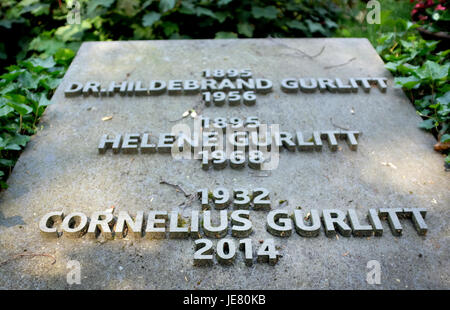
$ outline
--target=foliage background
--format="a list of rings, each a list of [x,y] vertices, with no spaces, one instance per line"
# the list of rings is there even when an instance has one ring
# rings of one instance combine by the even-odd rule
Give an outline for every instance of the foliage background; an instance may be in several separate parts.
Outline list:
[[[81,5],[81,25],[67,25],[66,20],[68,9],[64,3],[60,6],[58,0],[1,0],[0,35],[3,37],[11,35],[19,39],[0,44],[1,58],[7,62],[23,59],[36,51],[43,57],[51,55],[59,49],[65,47],[76,50],[83,40],[101,40],[183,39],[198,38],[276,37],[331,36],[337,27],[336,19],[340,11],[339,7],[330,1],[316,0],[271,1],[263,0],[220,0],[216,1],[200,0],[163,0],[159,1],[143,0],[77,0]],[[68,7],[72,6],[68,1]]]
[[[323,37],[336,36],[369,38],[387,64],[387,68],[396,76],[395,85],[403,88],[424,119],[421,128],[432,131],[441,143],[450,143],[449,124],[449,91],[448,82],[449,60],[448,51],[439,51],[437,42],[423,40],[415,29],[419,26],[410,23],[410,12],[415,4],[407,0],[381,0],[381,25],[371,25],[365,22],[366,1],[346,0],[294,0],[284,1],[262,0],[101,0],[79,0],[81,23],[72,25],[67,23],[68,8],[75,8],[73,1],[53,0],[1,0],[0,5],[0,35],[3,39],[0,44],[0,187],[8,187],[5,182],[21,152],[30,138],[38,129],[39,119],[82,41],[173,39],[295,37]]]

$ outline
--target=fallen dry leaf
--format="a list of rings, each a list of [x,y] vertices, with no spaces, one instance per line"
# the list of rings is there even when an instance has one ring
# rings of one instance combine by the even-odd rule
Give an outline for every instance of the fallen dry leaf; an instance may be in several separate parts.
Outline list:
[[[397,169],[397,167],[393,164],[389,162],[381,162],[382,165],[388,166],[394,169]]]
[[[311,214],[312,213],[308,212],[304,219],[306,220],[310,220],[309,219],[311,215]]]
[[[434,150],[440,152],[450,149],[450,142],[444,142],[446,143],[439,142],[434,145]]]
[[[105,210],[105,212],[110,213],[114,213],[115,208],[116,207],[112,206],[111,207]]]

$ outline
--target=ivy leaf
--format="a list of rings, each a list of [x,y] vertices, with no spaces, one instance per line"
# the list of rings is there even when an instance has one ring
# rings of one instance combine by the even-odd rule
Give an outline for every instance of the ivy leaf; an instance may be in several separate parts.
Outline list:
[[[13,102],[8,102],[8,105],[11,107],[21,115],[25,115],[30,113],[33,111],[32,108],[24,104]]]
[[[437,98],[436,101],[441,104],[444,105],[449,105],[450,101],[450,91],[447,91],[444,95]]]
[[[326,24],[328,28],[332,29],[334,28],[338,28],[338,24],[330,19],[328,18],[325,19],[325,24]]]
[[[61,48],[57,50],[58,51],[54,54],[54,58],[55,62],[61,65],[68,66],[75,55],[75,52],[72,50],[68,48]]]
[[[160,11],[165,12],[170,10],[173,9],[176,3],[176,0],[161,0],[159,4],[159,7]]]
[[[398,65],[397,69],[399,73],[403,74],[402,75],[412,74],[420,67],[412,65],[407,63],[403,63],[399,65]]]
[[[428,119],[423,121],[419,124],[419,128],[420,128],[424,129],[429,130],[435,127],[435,121],[432,119]]]
[[[18,84],[19,83],[11,83],[9,84],[5,87],[4,88],[0,88],[0,94],[6,94],[10,92],[14,91],[20,88]]]
[[[79,24],[69,24],[58,28],[55,33],[56,38],[57,38],[64,42],[72,41],[81,40],[83,36],[85,30],[89,29],[93,26],[92,25],[88,20],[84,20]]]
[[[145,27],[149,27],[159,20],[160,20],[161,14],[154,12],[149,12],[143,16],[142,23],[143,26]]]
[[[196,14],[196,10],[194,4],[193,4],[189,2],[181,2],[181,6],[179,10],[180,13],[188,15],[192,15]]]
[[[3,159],[4,158],[0,159],[0,166],[9,167],[10,167],[14,166],[15,162],[13,160]]]
[[[431,80],[437,80],[442,79],[448,76],[448,72],[450,67],[450,64],[448,63],[444,65],[439,65],[438,63],[428,60],[416,71],[416,72],[418,76],[422,79]]]
[[[304,24],[296,20],[294,20],[286,22],[286,24],[289,28],[301,30],[302,32],[307,33],[308,31],[308,30]]]
[[[5,82],[9,82],[14,80],[25,70],[14,70],[14,71],[0,75],[0,78],[5,80]]]
[[[47,98],[45,94],[41,94],[41,96],[39,100],[39,107],[44,107],[49,105],[53,103],[49,100]]]
[[[172,22],[164,22],[162,25],[164,33],[168,38],[171,34],[179,32],[179,28],[178,25]]]
[[[46,87],[44,88],[48,89],[52,89],[50,90],[56,89],[59,84],[63,80],[59,78],[60,79],[50,78],[46,78],[48,79],[44,79],[40,80],[40,83],[45,83]]]
[[[27,71],[25,71],[19,76],[18,81],[23,88],[32,89],[36,89],[38,85],[39,81],[39,77],[34,75]]]
[[[11,143],[16,144],[20,146],[25,146],[30,140],[31,139],[30,136],[26,135],[16,134],[12,137],[12,139],[7,142]]]
[[[275,6],[269,6],[262,8],[263,7],[253,6],[251,12],[252,10],[252,15],[256,18],[276,19],[278,12]]]
[[[208,9],[201,7],[197,7],[196,10],[196,15],[199,16],[203,15],[211,17],[215,19],[217,19],[217,18],[214,12]]]
[[[121,12],[123,14],[128,17],[132,17],[136,15],[139,12],[140,8],[140,0],[118,0],[116,7],[117,7],[117,11]]]
[[[37,16],[44,15],[48,15],[50,10],[50,4],[46,4],[36,3],[37,4],[26,6],[28,7],[23,8],[20,14],[24,14],[30,12],[31,12],[32,15]]]
[[[395,73],[397,71],[397,67],[402,63],[398,62],[388,62],[385,64],[385,68],[389,70],[390,71]]]
[[[237,38],[237,34],[233,32],[217,32],[215,36],[215,39],[226,39]]]
[[[45,59],[38,58],[34,58],[30,59],[31,64],[32,64],[36,67],[43,68],[47,68],[47,69],[55,66],[56,63],[55,62],[53,58],[54,57],[49,57]]]
[[[96,10],[98,6],[102,6],[106,8],[108,8],[116,1],[114,0],[90,0],[87,7],[87,15],[89,15],[89,16]]]
[[[318,32],[319,32],[325,35],[326,34],[326,30],[324,29],[320,23],[313,22],[312,20],[307,19],[305,21],[308,27],[311,32],[311,33]]]
[[[408,76],[410,77],[395,77],[394,80],[394,87],[399,88],[403,87],[404,88],[409,89],[416,88],[420,85],[420,81],[417,77],[413,76]]]
[[[239,23],[237,26],[238,33],[243,35],[247,37],[252,37],[253,35],[254,27],[255,29],[254,25],[252,25],[248,23]]]
[[[11,150],[20,151],[21,149],[21,147],[20,146],[16,144],[11,143],[9,144],[8,144],[2,149],[7,150]]]
[[[14,109],[8,105],[4,105],[4,106],[0,108],[0,117],[6,116],[7,115],[13,111],[14,111]]]
[[[219,8],[220,7],[228,4],[233,1],[231,0],[219,0],[217,4],[218,4]]]
[[[6,139],[5,140],[6,146],[3,148],[6,150],[21,150],[21,146],[23,147],[27,144],[30,139],[30,136],[18,134],[16,134]]]
[[[227,12],[217,12],[215,13],[216,19],[220,22],[218,23],[223,23],[226,19],[226,18],[230,16],[231,15]]]
[[[32,112],[32,108],[27,105],[26,106],[27,99],[25,96],[17,94],[12,94],[10,95],[6,95],[5,98],[9,101],[6,103],[21,115],[25,115],[30,113]]]
[[[63,48],[64,48],[64,42],[60,41],[55,38],[48,38],[44,35],[36,37],[30,42],[30,43],[28,47],[29,50],[34,50],[42,52],[44,52],[44,55],[51,55],[55,53],[58,49]]]
[[[444,143],[450,142],[450,134],[444,134],[441,138],[441,142]]]

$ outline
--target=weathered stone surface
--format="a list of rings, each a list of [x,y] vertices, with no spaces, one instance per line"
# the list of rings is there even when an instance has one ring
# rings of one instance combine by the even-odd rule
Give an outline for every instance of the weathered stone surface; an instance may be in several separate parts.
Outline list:
[[[83,44],[40,123],[44,127],[34,136],[19,160],[8,182],[10,186],[0,197],[0,263],[20,254],[51,254],[57,259],[55,265],[48,256],[24,256],[0,265],[0,288],[62,288],[232,289],[372,288],[401,289],[450,288],[449,204],[449,175],[444,170],[442,157],[433,151],[434,137],[416,128],[420,118],[401,90],[392,89],[393,79],[368,41],[364,39],[263,39],[255,40],[89,42]],[[411,220],[402,220],[403,236],[393,236],[385,219],[383,237],[327,238],[322,228],[318,238],[304,238],[293,232],[290,238],[274,238],[265,229],[266,211],[251,211],[253,248],[255,253],[261,240],[273,238],[282,256],[276,266],[258,263],[248,268],[240,250],[232,266],[197,267],[193,265],[194,240],[159,240],[123,238],[119,240],[62,238],[47,240],[40,235],[38,227],[41,216],[51,211],[93,213],[111,208],[135,214],[141,210],[176,210],[188,217],[193,210],[201,210],[198,202],[187,208],[178,207],[187,198],[172,187],[160,183],[161,179],[180,185],[190,194],[201,188],[225,187],[231,193],[234,188],[252,189],[263,187],[269,190],[273,208],[277,208],[279,200],[288,200],[289,204],[283,207],[292,212],[299,205],[306,213],[311,209],[354,209],[363,221],[370,208],[427,208],[427,236],[418,235]],[[201,95],[65,97],[63,91],[70,82],[97,81],[103,83],[128,80],[139,81],[181,79],[201,79],[201,71],[206,68],[251,68],[254,77],[270,79],[274,84],[272,94],[258,94],[255,106],[204,106],[202,115],[210,117],[244,117],[256,115],[265,123],[278,123],[283,130],[295,134],[296,130],[312,131],[337,130],[341,127],[360,131],[357,151],[351,151],[345,144],[332,153],[327,146],[320,152],[281,151],[279,168],[269,172],[244,169],[203,170],[198,160],[173,161],[169,154],[113,154],[109,149],[103,156],[97,152],[102,134],[149,133],[155,136],[169,131],[185,111],[199,105]],[[385,94],[375,88],[368,93],[361,89],[356,93],[283,93],[280,87],[281,80],[290,77],[339,78],[343,80],[353,77],[388,77],[388,87]],[[366,284],[366,263],[377,259],[381,264],[381,285]],[[81,265],[81,285],[67,285],[67,263],[77,259]],[[177,122],[191,124],[191,117]],[[113,116],[110,121],[101,121],[104,116]],[[212,209],[215,217],[219,211]]]

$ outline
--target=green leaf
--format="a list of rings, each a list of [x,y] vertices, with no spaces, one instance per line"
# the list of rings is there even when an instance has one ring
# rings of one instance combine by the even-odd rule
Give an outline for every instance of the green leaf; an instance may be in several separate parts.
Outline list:
[[[251,11],[253,16],[256,18],[276,19],[278,12],[275,6],[269,6],[262,8],[264,7],[253,6]]]
[[[450,134],[444,134],[441,138],[441,142],[443,143],[450,142]]]
[[[172,22],[164,22],[162,25],[164,33],[168,38],[171,34],[179,32],[179,28],[178,25]]]
[[[17,70],[1,75],[0,74],[0,78],[6,80],[4,81],[9,82],[14,80],[25,70]]]
[[[418,66],[411,65],[407,63],[402,63],[404,64],[400,64],[397,68],[397,70],[400,74],[405,75],[412,74],[420,67]]]
[[[4,97],[9,101],[6,103],[21,115],[25,115],[30,113],[32,112],[32,108],[30,106],[26,105],[27,99],[25,96],[17,94],[9,94]]]
[[[447,91],[444,95],[437,98],[436,101],[441,104],[444,105],[448,105],[450,102],[450,91]]]
[[[296,20],[294,20],[286,22],[286,24],[289,28],[296,29],[303,31],[305,33],[309,32],[308,31],[307,27],[302,23]]]
[[[217,18],[214,12],[206,8],[201,7],[197,7],[196,10],[196,14],[197,16],[201,16],[203,15],[211,17],[215,19],[217,19]]]
[[[194,4],[193,4],[189,2],[181,2],[181,6],[179,10],[180,13],[183,14],[190,15],[194,15],[196,14],[196,10]]]
[[[401,87],[408,89],[410,89],[418,87],[420,85],[420,81],[417,77],[413,76],[408,76],[410,77],[395,77],[394,80],[394,87],[398,88]]]
[[[8,105],[11,107],[21,115],[25,115],[30,113],[33,111],[32,108],[24,104],[12,102],[8,102]]]
[[[49,14],[50,4],[35,3],[37,4],[30,5],[26,7],[21,10],[20,14],[24,14],[30,12],[31,12],[32,15],[37,16],[43,15],[47,15]]]
[[[16,163],[12,160],[5,159],[1,158],[0,161],[0,166],[9,167],[15,166],[13,165]]]
[[[8,145],[15,145],[24,147],[30,140],[30,136],[26,135],[16,134],[15,135],[11,137],[6,140],[7,146],[5,149],[8,148]]]
[[[34,89],[36,89],[38,85],[39,81],[39,76],[33,74],[27,71],[25,71],[19,76],[18,81],[23,88]]]
[[[448,63],[444,65],[439,65],[438,63],[428,60],[416,71],[416,72],[418,76],[422,79],[431,80],[437,80],[442,79],[448,76],[448,72],[450,67],[450,63]]]
[[[140,0],[118,0],[118,1],[116,6],[118,11],[119,11],[123,14],[128,17],[132,17],[136,15],[140,10]]]
[[[305,21],[308,27],[311,32],[312,33],[319,32],[325,35],[326,35],[326,31],[320,23],[317,23],[312,21],[308,19]]]
[[[215,36],[215,39],[226,39],[237,38],[237,34],[233,32],[217,32]]]
[[[54,59],[56,62],[57,63],[66,66],[68,66],[75,55],[75,52],[72,50],[68,48],[61,48],[57,50],[57,51],[54,55]]]
[[[49,100],[47,98],[45,94],[41,94],[41,96],[39,100],[39,107],[44,107],[49,105],[53,103]]]
[[[385,68],[392,72],[396,72],[397,71],[397,67],[401,64],[398,62],[388,62],[385,64]]]
[[[39,83],[41,85],[46,89],[48,90],[52,90],[56,89],[58,85],[59,85],[62,80],[63,79],[48,78],[44,78],[40,80]]]
[[[8,94],[10,92],[15,91],[20,88],[18,84],[19,83],[11,83],[9,84],[5,87],[4,88],[0,88],[0,94]]]
[[[14,109],[8,105],[4,105],[4,106],[0,108],[0,117],[6,116],[7,115],[13,111],[14,111]]]
[[[160,20],[161,14],[154,12],[149,12],[143,16],[142,23],[143,26],[145,27],[149,27],[153,25],[156,22]]]
[[[96,7],[103,6],[104,8],[108,8],[116,1],[114,0],[90,0],[87,6],[87,15],[91,16],[91,14],[98,8]]]
[[[58,49],[63,48],[65,46],[64,42],[60,41],[55,38],[51,38],[51,39],[48,38],[44,35],[36,37],[30,42],[30,43],[28,47],[29,50],[35,50],[40,52],[44,52],[44,55],[51,55],[55,53]]]
[[[29,60],[35,67],[47,68],[47,69],[55,66],[56,63],[55,62],[53,58],[54,57],[49,57],[45,59],[37,58],[33,58]]]
[[[217,4],[218,4],[219,7],[226,5],[232,2],[232,0],[219,0]]]
[[[228,13],[230,12],[217,12],[215,13],[216,19],[220,22],[218,23],[223,23],[226,19],[227,17],[232,16]]]
[[[87,20],[83,20],[80,24],[71,24],[60,27],[56,30],[55,34],[56,38],[57,38],[64,42],[81,40],[83,36],[85,30],[92,28],[92,24]],[[62,47],[64,46],[59,46]]]
[[[428,119],[423,121],[419,124],[419,128],[420,128],[424,129],[429,130],[435,127],[436,127],[436,122],[432,119]]]
[[[248,23],[239,23],[237,26],[238,33],[243,35],[247,37],[252,37],[253,35],[254,27],[255,29],[254,25],[252,25]]]
[[[159,4],[159,7],[160,11],[165,12],[170,10],[174,8],[176,3],[176,0],[161,0]]]
[[[326,26],[331,29],[339,27],[338,26],[338,24],[330,19],[328,18],[326,18],[325,21]]]

